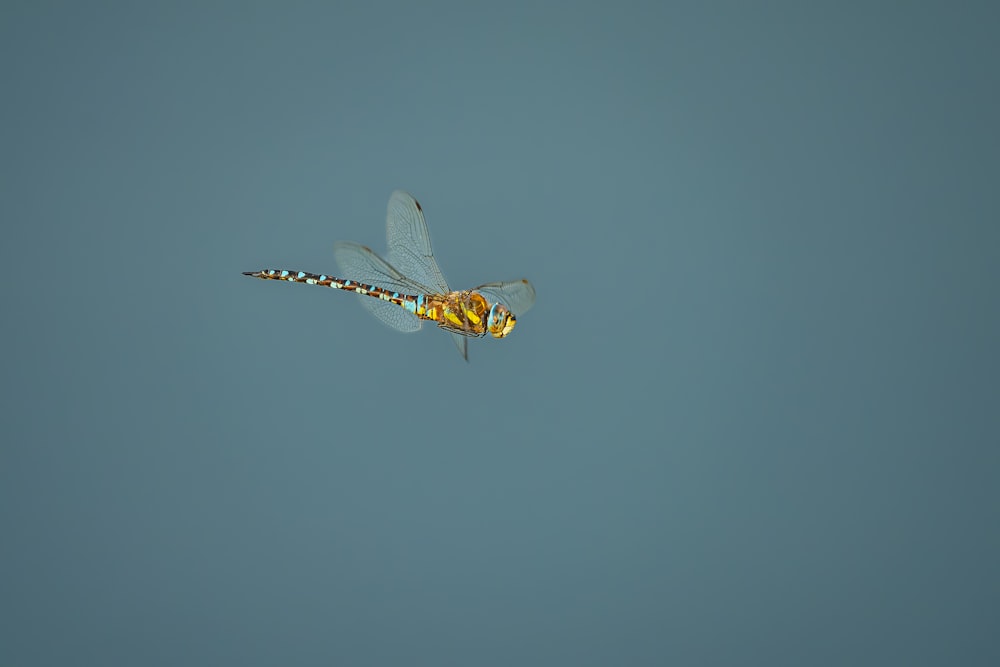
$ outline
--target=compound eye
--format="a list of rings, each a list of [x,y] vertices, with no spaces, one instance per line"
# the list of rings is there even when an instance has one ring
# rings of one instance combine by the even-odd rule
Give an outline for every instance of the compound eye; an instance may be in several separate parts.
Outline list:
[[[500,338],[504,337],[510,333],[516,324],[516,319],[512,313],[501,303],[495,303],[491,309],[487,321],[487,327],[490,334],[496,338]]]

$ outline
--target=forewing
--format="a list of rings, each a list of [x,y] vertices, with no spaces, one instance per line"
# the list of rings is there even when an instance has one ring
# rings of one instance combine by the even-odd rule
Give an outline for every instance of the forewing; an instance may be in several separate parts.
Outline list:
[[[535,301],[535,289],[527,279],[520,280],[488,283],[475,288],[475,290],[481,293],[491,302],[500,302],[507,306],[516,317],[522,315],[532,307]]]

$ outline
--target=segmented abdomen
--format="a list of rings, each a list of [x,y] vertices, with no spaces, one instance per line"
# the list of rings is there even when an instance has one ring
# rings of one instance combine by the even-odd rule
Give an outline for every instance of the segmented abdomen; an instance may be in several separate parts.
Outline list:
[[[355,281],[301,271],[267,269],[257,272],[243,272],[248,276],[265,279],[293,282],[329,287],[379,299],[399,306],[421,319],[435,322],[441,327],[462,335],[478,337],[486,333],[486,316],[489,311],[489,305],[480,293],[473,291],[425,295],[405,295],[379,287]]]
[[[244,272],[244,274],[256,278],[277,280],[323,286],[355,293],[380,299],[398,305],[411,312],[415,312],[416,296],[400,294],[380,287],[325,275],[299,271],[266,269],[258,272]]]

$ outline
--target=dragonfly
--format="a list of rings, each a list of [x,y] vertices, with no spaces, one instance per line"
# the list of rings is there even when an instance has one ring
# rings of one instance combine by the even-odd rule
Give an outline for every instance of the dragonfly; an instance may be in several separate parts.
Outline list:
[[[317,285],[350,292],[369,297],[361,301],[362,305],[381,322],[398,331],[413,332],[420,329],[423,321],[430,321],[451,334],[460,354],[468,362],[468,339],[482,337],[488,333],[498,339],[508,336],[516,325],[516,315],[524,315],[535,302],[535,289],[527,279],[487,283],[468,290],[454,291],[448,285],[435,259],[421,205],[408,193],[398,190],[392,193],[387,206],[386,234],[388,250],[384,259],[366,246],[351,242],[337,242],[334,247],[334,257],[345,278],[288,269],[266,269],[242,274],[255,278]]]

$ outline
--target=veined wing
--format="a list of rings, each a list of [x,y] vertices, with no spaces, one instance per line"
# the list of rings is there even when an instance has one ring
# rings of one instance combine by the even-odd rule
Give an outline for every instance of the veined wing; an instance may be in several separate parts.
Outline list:
[[[437,287],[423,283],[405,274],[366,246],[354,242],[341,241],[334,243],[334,257],[342,272],[344,279],[354,280],[397,291],[402,294],[412,295],[441,293]]]
[[[367,247],[353,242],[337,242],[334,247],[335,260],[346,278],[392,290],[411,296],[433,294],[439,291],[430,286],[420,283],[406,276]],[[421,329],[422,321],[413,314],[394,304],[370,298],[361,299],[362,306],[378,319],[391,328],[404,332],[413,332]],[[451,331],[453,340],[463,358],[468,360],[467,341],[465,336]]]
[[[521,316],[531,308],[535,301],[535,291],[531,283],[525,279],[519,280],[488,283],[473,289],[483,294],[490,302],[500,302],[507,306],[516,317]]]
[[[404,275],[432,288],[430,291],[445,294],[451,291],[434,257],[428,229],[420,206],[416,199],[404,191],[397,190],[392,193],[387,206],[386,232],[389,262]],[[466,336],[451,331],[453,340],[459,352],[466,361],[468,360],[468,345]]]
[[[334,247],[334,257],[343,274],[343,278],[388,289],[412,296],[434,293],[433,289],[408,278],[366,246],[351,242],[337,242]],[[394,329],[404,332],[411,332],[419,330],[421,326],[421,320],[411,313],[395,304],[371,298],[362,298],[360,302],[364,308],[385,324]]]
[[[434,256],[426,223],[419,203],[408,193],[398,190],[393,192],[387,206],[387,219],[386,228],[388,252],[386,256],[389,263],[405,276],[419,283],[429,286],[432,292],[445,294],[451,291],[440,270]]]
[[[459,352],[465,361],[468,361],[468,341],[467,337],[464,333],[460,333],[453,330],[449,330],[453,340]]]

